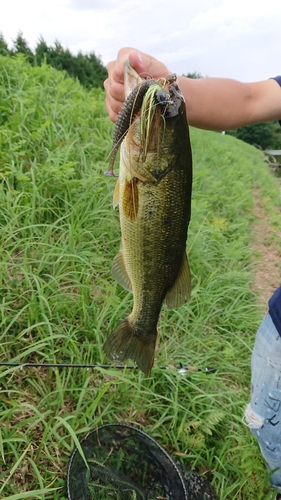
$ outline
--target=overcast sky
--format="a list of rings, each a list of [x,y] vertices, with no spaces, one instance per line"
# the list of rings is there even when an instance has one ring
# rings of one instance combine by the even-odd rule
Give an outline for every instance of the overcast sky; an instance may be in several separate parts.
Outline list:
[[[109,60],[115,59],[118,49],[124,46],[132,46],[150,54],[166,63],[171,71],[180,74],[196,71],[204,76],[230,77],[246,81],[260,80],[281,74],[281,27],[281,0],[0,0],[0,29],[9,46],[20,30],[33,49],[40,34],[48,44],[52,45],[56,39],[75,54],[80,50],[84,53],[93,52],[100,57],[105,66]]]

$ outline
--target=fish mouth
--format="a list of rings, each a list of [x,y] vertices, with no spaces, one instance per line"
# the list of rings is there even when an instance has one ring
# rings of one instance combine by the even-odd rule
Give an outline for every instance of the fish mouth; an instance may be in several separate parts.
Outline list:
[[[136,72],[127,59],[124,68],[124,76],[125,94],[127,99],[131,92],[134,92],[141,95],[141,99],[137,110],[136,107],[131,115],[130,126],[141,110],[141,114],[145,112],[149,106],[158,108],[162,117],[166,119],[172,118],[178,115],[185,102],[182,94],[177,82],[177,75],[174,73],[167,76],[156,79],[150,77],[142,78]],[[150,94],[154,97],[149,102],[146,98],[147,94]]]
[[[136,72],[127,59],[124,68],[124,78],[126,99],[137,86],[141,89],[146,87],[145,94],[151,85],[159,86],[155,93],[155,98],[154,105],[158,106],[162,111],[162,116],[165,118],[171,118],[177,115],[180,111],[182,104],[185,104],[184,98],[177,83],[177,75],[174,73],[167,76],[156,79],[150,77],[142,78]]]
[[[185,102],[182,94],[176,80],[176,75],[174,74],[165,78],[161,78],[156,80],[149,80],[150,84],[143,97],[139,113],[135,117],[133,124],[139,119],[140,121],[140,141],[139,145],[142,153],[142,158],[144,162],[149,150],[152,152],[157,145],[160,136],[163,143],[168,124],[170,130],[178,119],[185,111]],[[147,82],[145,80],[143,84]]]
[[[163,107],[163,111],[162,116],[166,119],[172,118],[176,116],[181,113],[181,109],[184,103],[184,99],[182,94],[176,82],[167,85],[162,89],[156,92],[155,97],[156,105],[159,105]]]

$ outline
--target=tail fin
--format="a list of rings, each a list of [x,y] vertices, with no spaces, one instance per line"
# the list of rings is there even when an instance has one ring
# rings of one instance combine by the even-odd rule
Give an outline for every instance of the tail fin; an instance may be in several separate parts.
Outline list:
[[[148,376],[149,376],[153,365],[157,335],[157,331],[156,330],[147,334],[137,329],[134,325],[130,323],[129,318],[126,318],[120,323],[110,335],[106,341],[103,348],[106,355],[111,359],[115,361],[123,361],[129,358],[136,362],[139,368]]]

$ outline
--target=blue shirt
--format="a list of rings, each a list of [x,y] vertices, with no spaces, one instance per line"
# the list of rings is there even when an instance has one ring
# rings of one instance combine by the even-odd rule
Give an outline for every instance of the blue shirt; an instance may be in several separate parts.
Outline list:
[[[278,76],[271,78],[275,80],[276,80],[279,85],[281,86],[281,76],[280,75]]]
[[[268,305],[269,303],[269,313],[276,328],[280,336],[281,336],[281,287],[279,287],[270,299]],[[281,87],[281,76],[278,76],[273,78]],[[281,119],[279,122],[281,126]]]

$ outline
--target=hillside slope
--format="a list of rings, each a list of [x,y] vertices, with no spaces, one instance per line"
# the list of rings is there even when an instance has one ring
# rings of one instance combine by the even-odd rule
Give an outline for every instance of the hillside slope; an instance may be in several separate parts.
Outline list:
[[[7,499],[66,499],[65,476],[70,453],[78,437],[102,423],[122,421],[140,425],[189,468],[193,468],[213,483],[220,499],[252,500],[270,498],[268,478],[257,445],[242,420],[250,389],[250,357],[256,329],[262,316],[254,286],[257,266],[263,260],[254,243],[255,205],[261,206],[270,232],[268,238],[263,228],[259,236],[280,253],[280,244],[276,238],[280,232],[280,200],[279,185],[266,166],[261,152],[229,136],[192,129],[191,136],[194,161],[194,180],[191,221],[187,247],[191,267],[193,288],[190,302],[174,312],[163,308],[159,324],[159,347],[151,377],[146,378],[136,370],[59,368],[0,366],[0,497]],[[32,68],[21,58],[0,58],[0,255],[1,279],[0,362],[75,363],[86,364],[108,363],[102,351],[104,339],[132,307],[132,297],[118,286],[111,275],[111,263],[120,246],[120,231],[117,212],[112,211],[112,197],[115,181],[104,176],[110,151],[113,126],[106,115],[103,91],[88,92],[76,82],[47,66]],[[176,370],[162,368],[181,364],[196,367],[183,376]],[[215,371],[206,376],[205,367],[213,367]]]

